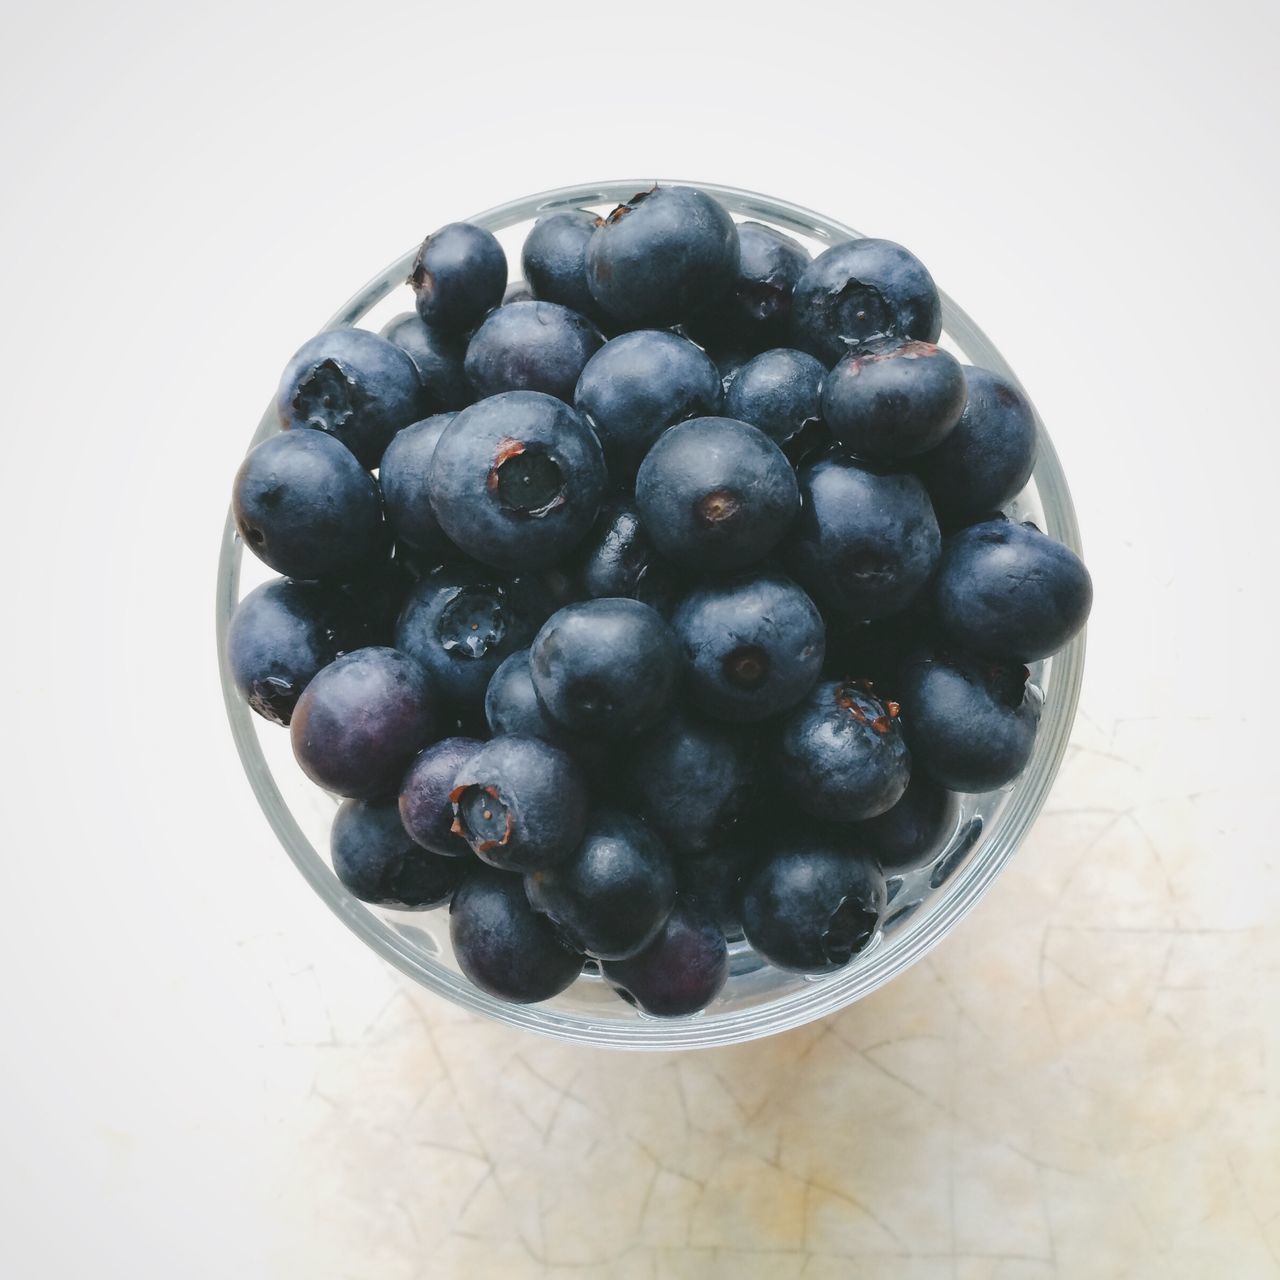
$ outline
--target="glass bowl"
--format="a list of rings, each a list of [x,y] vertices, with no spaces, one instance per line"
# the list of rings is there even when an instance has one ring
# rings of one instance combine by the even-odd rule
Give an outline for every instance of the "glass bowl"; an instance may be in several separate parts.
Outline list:
[[[323,854],[337,801],[308,782],[293,760],[287,732],[252,715],[231,681],[224,644],[228,622],[241,594],[272,575],[252,557],[242,560],[241,541],[228,515],[218,567],[216,621],[223,690],[232,732],[250,783],[271,826],[302,875],[339,918],[382,957],[421,985],[465,1008],[511,1025],[566,1041],[621,1048],[663,1050],[723,1045],[776,1034],[839,1010],[890,980],[926,953],[974,906],[1018,847],[1047,797],[1065,750],[1076,710],[1084,660],[1083,634],[1051,659],[1032,665],[1032,677],[1046,700],[1032,759],[1014,784],[994,794],[960,797],[951,834],[929,866],[889,879],[890,902],[882,926],[866,950],[838,973],[814,977],[785,973],[761,962],[744,941],[731,944],[731,978],[711,1007],[690,1018],[665,1020],[645,1016],[615,996],[590,965],[568,991],[543,1004],[518,1007],[481,993],[462,976],[450,950],[446,911],[408,912],[369,907],[354,898],[338,881]],[[470,220],[497,233],[512,264],[519,264],[519,246],[531,222],[547,210],[568,207],[610,208],[653,183],[641,180],[604,182],[532,195],[476,215]],[[1039,454],[1032,481],[1008,510],[1019,519],[1033,519],[1052,536],[1080,552],[1077,521],[1061,465],[1040,423]],[[736,218],[762,221],[798,238],[814,251],[859,235],[853,229],[802,208],[758,194],[706,183],[690,183],[715,194]],[[406,282],[414,250],[389,265],[339,309],[324,328],[361,323],[376,330],[394,314],[413,308]],[[973,321],[943,294],[944,346],[965,360],[1013,378],[1012,370]],[[273,405],[268,407],[250,446],[279,430]]]

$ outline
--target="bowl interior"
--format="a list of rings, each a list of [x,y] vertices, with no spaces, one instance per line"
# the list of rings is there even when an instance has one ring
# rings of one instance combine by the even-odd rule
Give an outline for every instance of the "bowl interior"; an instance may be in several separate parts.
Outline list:
[[[949,837],[927,867],[889,879],[890,903],[882,927],[865,952],[836,974],[813,978],[784,973],[762,962],[743,941],[731,945],[731,980],[713,1006],[690,1019],[664,1020],[647,1017],[619,999],[590,971],[557,999],[535,1006],[507,1005],[480,992],[462,977],[449,946],[447,911],[401,912],[366,906],[351,896],[335,877],[324,853],[337,801],[307,781],[293,760],[287,732],[251,714],[230,680],[224,647],[227,623],[241,595],[274,575],[254,557],[243,557],[239,538],[228,516],[218,569],[217,634],[225,700],[234,737],[251,784],[279,840],[304,876],[341,919],[387,960],[432,991],[486,1016],[562,1039],[621,1047],[662,1049],[727,1044],[768,1035],[825,1015],[869,993],[919,958],[975,903],[1019,844],[1046,797],[1065,749],[1078,699],[1085,650],[1082,635],[1053,658],[1032,666],[1032,677],[1046,701],[1032,760],[1017,782],[997,793],[958,797]],[[564,207],[607,209],[652,184],[642,180],[610,182],[541,193],[470,218],[498,235],[517,277],[524,234],[543,211]],[[1029,519],[1078,552],[1079,533],[1065,478],[1042,424],[1034,479],[1008,510],[1019,519]],[[761,221],[795,236],[814,252],[860,233],[816,214],[768,197],[706,183],[694,183],[716,195],[737,219]],[[392,316],[413,308],[412,294],[404,284],[414,255],[412,249],[369,282],[324,327],[356,323],[376,331]],[[977,326],[944,294],[942,344],[964,361],[1015,376]],[[269,405],[251,444],[279,430],[273,406]]]

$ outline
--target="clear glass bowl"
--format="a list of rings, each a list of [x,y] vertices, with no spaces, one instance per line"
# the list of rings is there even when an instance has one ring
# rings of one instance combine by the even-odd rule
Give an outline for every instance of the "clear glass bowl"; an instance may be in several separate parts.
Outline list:
[[[272,575],[251,556],[242,562],[242,544],[228,515],[218,568],[216,622],[223,688],[231,729],[251,785],[275,833],[303,876],[336,914],[377,953],[421,985],[468,1009],[511,1025],[568,1041],[623,1048],[665,1050],[730,1044],[770,1035],[825,1016],[866,995],[911,965],[939,941],[981,897],[1021,842],[1048,795],[1068,741],[1077,705],[1084,659],[1083,634],[1052,659],[1034,665],[1031,675],[1046,699],[1033,757],[1019,780],[999,793],[961,797],[952,833],[930,866],[889,880],[890,902],[883,926],[865,951],[838,973],[813,978],[784,973],[761,962],[743,941],[731,945],[731,980],[713,1006],[689,1019],[663,1020],[647,1017],[616,997],[596,974],[586,972],[565,994],[537,1006],[503,1004],[475,988],[462,976],[450,951],[446,912],[401,912],[365,906],[340,885],[323,854],[336,801],[307,781],[292,759],[287,732],[251,714],[230,680],[225,648],[226,627],[241,594]],[[472,217],[500,237],[512,264],[518,267],[520,243],[531,222],[547,210],[565,207],[610,208],[653,183],[641,180],[607,182],[535,194]],[[1050,534],[1079,552],[1079,531],[1065,476],[1041,423],[1038,460],[1032,481],[1010,509],[1018,518],[1034,520]],[[814,251],[860,234],[808,210],[761,195],[706,183],[692,183],[715,194],[736,217],[761,221],[794,235]],[[403,286],[412,262],[412,250],[384,269],[335,314],[325,328],[359,323],[376,330],[392,315],[412,308],[412,294]],[[943,294],[944,345],[969,362],[1013,377],[1012,370],[973,321]],[[269,406],[250,445],[279,430],[273,406]]]

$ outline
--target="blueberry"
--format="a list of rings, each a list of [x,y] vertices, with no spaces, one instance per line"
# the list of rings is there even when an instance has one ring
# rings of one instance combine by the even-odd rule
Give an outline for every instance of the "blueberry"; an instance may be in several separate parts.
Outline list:
[[[792,343],[830,366],[847,353],[883,338],[916,339],[934,344],[941,334],[941,302],[935,285],[925,266],[903,247],[884,239],[853,239],[825,250],[804,269],[793,293],[791,324]]]
[[[1040,693],[1029,686],[1026,667],[934,651],[922,651],[905,662],[901,683],[904,731],[915,763],[948,790],[972,793],[988,792],[1010,782],[1023,770],[1031,754],[1042,705]]]
[[[873,940],[887,901],[883,876],[869,859],[831,843],[823,837],[803,833],[788,840],[756,866],[746,880],[743,896],[743,924],[748,943],[778,968],[809,973],[828,973],[842,968]]]
[[[455,414],[443,413],[404,427],[392,440],[382,457],[379,474],[386,516],[397,539],[428,558],[443,559],[450,553],[451,546],[440,527],[430,504],[429,485],[430,468],[436,445]]]
[[[605,738],[627,738],[656,723],[665,713],[675,692],[680,666],[679,650],[670,628],[655,610],[635,600],[610,598],[583,602],[560,609],[541,628],[531,647],[530,666],[538,698],[557,722],[578,733]]]
[[[607,481],[600,443],[578,413],[555,398],[539,392],[515,391],[494,396],[464,409],[444,431],[433,457],[429,481],[433,510],[446,535],[465,552],[494,567],[512,569],[549,568],[569,552],[593,524]]]
[[[275,724],[288,725],[296,702],[311,679],[337,657],[357,628],[346,615],[340,596],[316,584],[279,579],[263,584],[244,597],[235,610],[227,631],[228,662],[237,688],[253,711]]]
[[[395,649],[369,646],[344,655],[318,673],[304,691],[294,711],[290,728],[295,758],[309,778],[331,792],[358,799],[373,799],[394,793],[411,759],[432,739],[437,717],[436,698],[427,674],[416,661]]]
[[[595,230],[596,215],[576,208],[551,211],[539,218],[527,236],[522,250],[522,269],[535,298],[561,304],[589,318],[595,318],[597,307],[587,282],[586,263],[587,246]]]
[[[408,282],[415,291],[417,313],[428,325],[447,333],[461,335],[474,328],[492,308],[500,304],[507,281],[507,261],[502,248],[492,233],[472,224],[452,222],[426,238],[418,253]]]
[[[680,859],[676,869],[678,893],[683,900],[714,921],[726,939],[730,940],[742,937],[742,902],[743,880],[751,865],[751,855],[744,846],[720,846],[711,852]]]
[[[678,898],[657,936],[642,951],[624,960],[606,961],[601,966],[604,978],[620,997],[644,1012],[657,1017],[677,1017],[691,1015],[707,1007],[723,989],[729,973],[726,939],[717,924],[694,906]]]
[[[610,319],[632,328],[675,325],[719,298],[731,285],[738,267],[739,244],[737,228],[726,210],[710,195],[687,187],[673,186],[641,191],[600,220],[587,247],[587,282],[593,297]]]
[[[767,351],[745,363],[737,370],[726,393],[724,410],[728,416],[756,426],[781,445],[793,439],[808,425],[820,422],[820,399],[826,369],[819,361],[806,353],[784,348]]]
[[[706,713],[731,722],[759,721],[796,704],[811,690],[821,671],[825,647],[824,620],[807,594],[791,580],[775,572],[706,582],[692,590],[679,603],[671,620],[685,657],[692,699]]]
[[[583,370],[574,395],[574,404],[587,418],[600,438],[614,480],[624,480],[632,476],[652,444],[668,427],[693,417],[715,414],[720,408],[722,393],[720,374],[708,355],[686,339],[665,331],[641,330],[614,338],[593,355]]]
[[[753,353],[769,347],[784,345],[787,340],[793,290],[810,259],[808,252],[794,240],[771,227],[748,221],[738,225],[739,259],[735,277],[720,302],[696,319],[695,336],[714,345],[737,344]]]
[[[454,955],[464,975],[478,988],[495,997],[514,1003],[531,1003],[551,998],[568,988],[581,971],[582,958],[562,944],[549,922],[529,905],[521,877],[486,868],[472,873],[454,895],[450,910],[450,935]]]
[[[665,616],[674,604],[679,591],[676,573],[656,552],[644,531],[634,506],[626,501],[618,501],[602,510],[592,531],[580,546],[576,564],[575,580],[582,596],[587,598],[630,597],[651,605]]]
[[[531,905],[551,920],[559,936],[570,946],[599,959],[620,960],[641,950],[656,936],[675,901],[675,874],[669,854],[657,836],[637,819],[620,811],[597,810],[590,819],[582,842],[569,858],[553,867],[532,872],[526,878],[526,889]]]
[[[956,821],[956,806],[953,797],[923,772],[916,771],[912,776],[902,797],[888,810],[857,825],[857,837],[877,858],[885,873],[906,871],[928,864],[942,848]]]
[[[1034,410],[1018,386],[989,370],[972,367],[963,367],[968,399],[956,427],[937,447],[915,459],[915,467],[929,491],[940,520],[951,526],[967,523],[1006,505],[1020,492],[1032,475],[1037,449],[1037,428]]]
[[[603,344],[604,339],[592,323],[574,311],[554,303],[535,301],[514,301],[493,311],[475,332],[468,345],[465,366],[467,377],[481,398],[515,390],[540,391],[571,403],[578,379],[589,359]]]
[[[454,816],[451,795],[457,774],[484,744],[478,739],[454,736],[443,739],[424,750],[414,759],[402,781],[398,800],[400,819],[411,838],[424,848],[437,855],[452,857],[470,857],[471,850],[466,841],[453,830]]]
[[[636,504],[648,535],[667,558],[698,571],[746,568],[777,546],[800,509],[796,476],[782,450],[759,429],[728,418],[702,417],[676,425],[659,438],[642,463],[636,481]]]
[[[941,537],[926,490],[914,475],[881,472],[838,457],[825,457],[803,466],[798,473],[803,508],[788,549],[792,572],[820,604],[853,620],[879,619],[905,609],[928,582],[940,557]]]
[[[639,811],[673,851],[684,854],[705,852],[724,840],[745,807],[756,774],[754,745],[745,733],[695,719],[679,711],[640,738],[629,761],[631,784]]]
[[[830,822],[853,822],[873,817],[892,807],[901,798],[910,777],[911,761],[898,719],[899,704],[877,698],[874,694],[851,681],[823,681],[781,724],[777,746],[776,765],[779,782],[796,806],[809,816]]]
[[[527,282],[522,279],[509,283],[504,291],[500,306],[506,306],[518,302],[526,302],[535,300],[532,290]]]
[[[511,735],[491,739],[458,770],[451,794],[458,831],[478,856],[499,869],[524,872],[546,868],[568,857],[582,840],[586,822],[587,793],[580,770],[566,753],[537,738]]]
[[[397,345],[371,332],[353,328],[339,328],[316,335],[301,347],[285,368],[277,393],[277,411],[282,428],[312,428],[329,434],[346,445],[365,467],[376,467],[383,451],[398,430],[430,412],[431,403],[413,359]]]
[[[563,749],[570,750],[573,739],[566,729],[555,722],[537,699],[529,663],[529,649],[523,648],[505,658],[490,680],[485,695],[485,716],[493,736],[514,734],[539,738]]]
[[[492,675],[506,656],[529,644],[552,610],[546,594],[537,579],[506,577],[479,566],[449,564],[432,571],[417,581],[405,602],[396,627],[396,646],[421,663],[442,699],[454,706],[480,706]]]
[[[940,628],[960,646],[978,656],[1034,661],[1059,651],[1084,625],[1091,609],[1093,590],[1089,571],[1073,552],[1029,523],[1019,524],[1002,517],[968,527],[946,539],[935,588],[935,605]]]
[[[401,823],[400,811],[394,799],[370,802],[348,799],[339,807],[331,829],[331,858],[337,878],[358,900],[399,909],[426,909],[447,903],[469,869],[460,859],[438,857],[414,842]]]
[[[954,428],[963,411],[966,394],[963,367],[949,353],[926,342],[911,341],[897,345],[866,349],[843,356],[825,380],[820,411],[833,437],[852,453],[860,457],[889,462],[915,456],[939,445]]]
[[[385,546],[386,538],[377,483],[341,442],[323,432],[306,430],[280,433],[261,442],[246,456],[234,480],[232,513],[245,546],[277,572],[299,579],[338,578],[348,577]]]
[[[430,404],[435,412],[449,412],[459,410],[473,401],[474,394],[464,372],[465,342],[428,326],[415,312],[406,312],[395,317],[383,327],[382,336],[406,352],[416,365]]]

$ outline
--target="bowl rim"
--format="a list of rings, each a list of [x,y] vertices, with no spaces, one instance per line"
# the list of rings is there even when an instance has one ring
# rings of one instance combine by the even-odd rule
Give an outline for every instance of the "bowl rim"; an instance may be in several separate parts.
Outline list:
[[[926,911],[857,962],[768,1002],[671,1021],[638,1016],[634,1021],[610,1022],[548,1006],[508,1004],[489,996],[441,966],[435,967],[388,923],[355,898],[341,884],[303,832],[280,791],[259,742],[252,714],[236,689],[229,666],[227,626],[238,601],[242,545],[229,507],[218,562],[215,607],[216,638],[223,697],[235,746],[265,817],[298,870],[336,916],[388,963],[419,984],[470,1011],[556,1039],[597,1046],[660,1051],[729,1045],[780,1033],[835,1012],[874,991],[924,956],[976,905],[1019,846],[1043,806],[1065,753],[1080,697],[1085,651],[1084,630],[1045,665],[1046,702],[1031,760],[990,827]],[[536,193],[491,208],[466,219],[496,232],[555,209],[622,201],[657,184],[694,186],[716,196],[734,213],[759,219],[831,245],[863,234],[801,206],[747,190],[702,181],[630,179],[567,186]],[[1034,403],[1038,442],[1034,479],[1049,534],[1081,554],[1080,530],[1064,472]],[[1022,387],[1012,369],[977,324],[940,289],[944,331],[970,361],[997,372]],[[406,279],[417,249],[415,245],[354,293],[321,330],[352,325]],[[280,429],[272,399],[249,444],[249,449]]]

